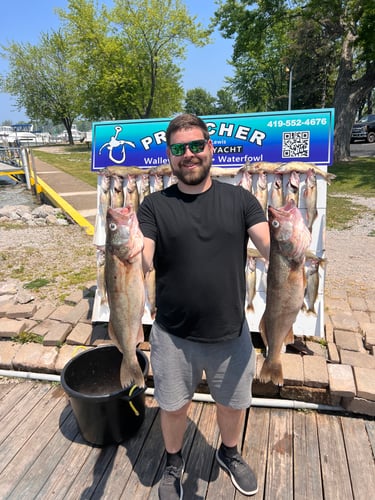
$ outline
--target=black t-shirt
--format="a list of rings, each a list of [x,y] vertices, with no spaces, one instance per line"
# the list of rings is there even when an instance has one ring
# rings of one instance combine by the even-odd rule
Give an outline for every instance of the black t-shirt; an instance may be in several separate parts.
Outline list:
[[[165,330],[174,335],[192,340],[204,342],[214,342],[234,338],[240,335],[244,317],[246,252],[248,240],[247,229],[253,225],[267,220],[258,201],[252,194],[241,187],[214,180],[209,190],[197,195],[184,194],[175,185],[147,196],[138,211],[138,217],[141,229],[145,236],[155,241],[154,265],[156,272],[156,320]]]

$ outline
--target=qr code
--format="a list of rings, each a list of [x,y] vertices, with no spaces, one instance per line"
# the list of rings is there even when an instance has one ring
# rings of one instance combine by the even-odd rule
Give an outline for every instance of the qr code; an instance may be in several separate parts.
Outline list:
[[[310,143],[310,131],[298,131],[296,132],[283,132],[282,143],[282,158],[300,158],[309,157]]]

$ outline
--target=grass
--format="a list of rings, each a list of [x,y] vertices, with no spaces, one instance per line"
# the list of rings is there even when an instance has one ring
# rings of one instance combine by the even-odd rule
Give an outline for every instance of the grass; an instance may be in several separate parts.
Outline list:
[[[362,216],[366,216],[375,217],[375,211],[365,205],[354,203],[351,197],[375,198],[375,158],[354,158],[350,161],[336,163],[328,170],[337,176],[328,187],[327,204],[327,227],[333,229],[342,229],[347,228],[354,224],[357,219]]]
[[[370,209],[365,205],[360,205],[352,201],[352,196],[369,197],[375,197],[375,158],[353,158],[350,162],[338,162],[329,168],[329,172],[335,173],[336,178],[328,188],[326,226],[331,229],[342,229],[350,227],[361,216],[367,215],[375,217],[375,211]],[[91,151],[85,145],[76,145],[72,146],[60,146],[63,153],[55,154],[52,147],[50,152],[34,149],[34,156],[86,182],[93,187],[97,187],[97,173],[91,172]]]
[[[91,171],[91,150],[85,145],[76,145],[72,146],[60,146],[62,153],[53,153],[55,149],[51,147],[51,152],[44,150],[42,151],[36,148],[33,151],[34,156],[41,160],[46,162],[75,177],[85,182],[96,189],[97,185],[98,174]]]

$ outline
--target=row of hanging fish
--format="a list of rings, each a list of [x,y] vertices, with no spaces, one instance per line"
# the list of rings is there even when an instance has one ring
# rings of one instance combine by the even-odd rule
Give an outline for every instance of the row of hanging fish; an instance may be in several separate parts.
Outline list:
[[[309,314],[317,315],[316,304],[318,297],[320,282],[320,277],[319,270],[325,266],[326,262],[324,258],[318,257],[309,249],[306,253],[306,258],[304,271],[306,279],[306,285],[304,295],[304,301],[301,309],[304,313]],[[257,265],[257,262],[264,262],[258,251],[252,248],[248,248],[246,265],[245,269],[246,279],[246,313],[254,313],[254,299],[259,288],[266,290],[267,271],[264,265]]]

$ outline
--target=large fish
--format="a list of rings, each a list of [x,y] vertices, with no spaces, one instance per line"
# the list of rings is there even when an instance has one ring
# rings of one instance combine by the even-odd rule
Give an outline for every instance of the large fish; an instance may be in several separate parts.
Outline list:
[[[283,163],[275,169],[275,173],[279,173],[283,174],[290,173],[293,171],[296,171],[300,173],[307,173],[309,168],[313,168],[315,171],[315,173],[321,176],[325,179],[328,184],[330,184],[331,180],[335,179],[337,175],[323,171],[314,164],[306,162],[293,161],[291,162]]]
[[[313,224],[318,214],[317,209],[317,186],[316,175],[314,169],[308,169],[306,179],[306,185],[303,193],[307,210],[306,215],[307,222],[307,226],[311,233]]]
[[[293,343],[293,324],[303,304],[305,287],[305,275],[304,268],[306,251],[311,241],[311,235],[303,220],[301,213],[292,200],[279,209],[268,207],[268,217],[271,237],[270,256],[267,277],[266,307],[259,327],[262,338],[267,348],[267,355],[260,373],[260,381],[265,383],[271,381],[277,385],[283,385],[283,378],[281,360],[281,351],[284,343]]]
[[[107,215],[107,231],[105,265],[105,282],[110,312],[109,317],[109,335],[111,339],[123,354],[120,373],[121,386],[125,388],[134,384],[139,387],[145,386],[143,374],[138,362],[136,352],[136,347],[138,343],[143,341],[142,317],[144,312],[145,298],[144,277],[142,267],[142,260],[143,236],[139,228],[136,214],[131,206],[116,209],[108,208]]]
[[[256,185],[255,196],[258,200],[264,211],[266,213],[267,209],[268,189],[267,173],[263,171],[259,173]]]

